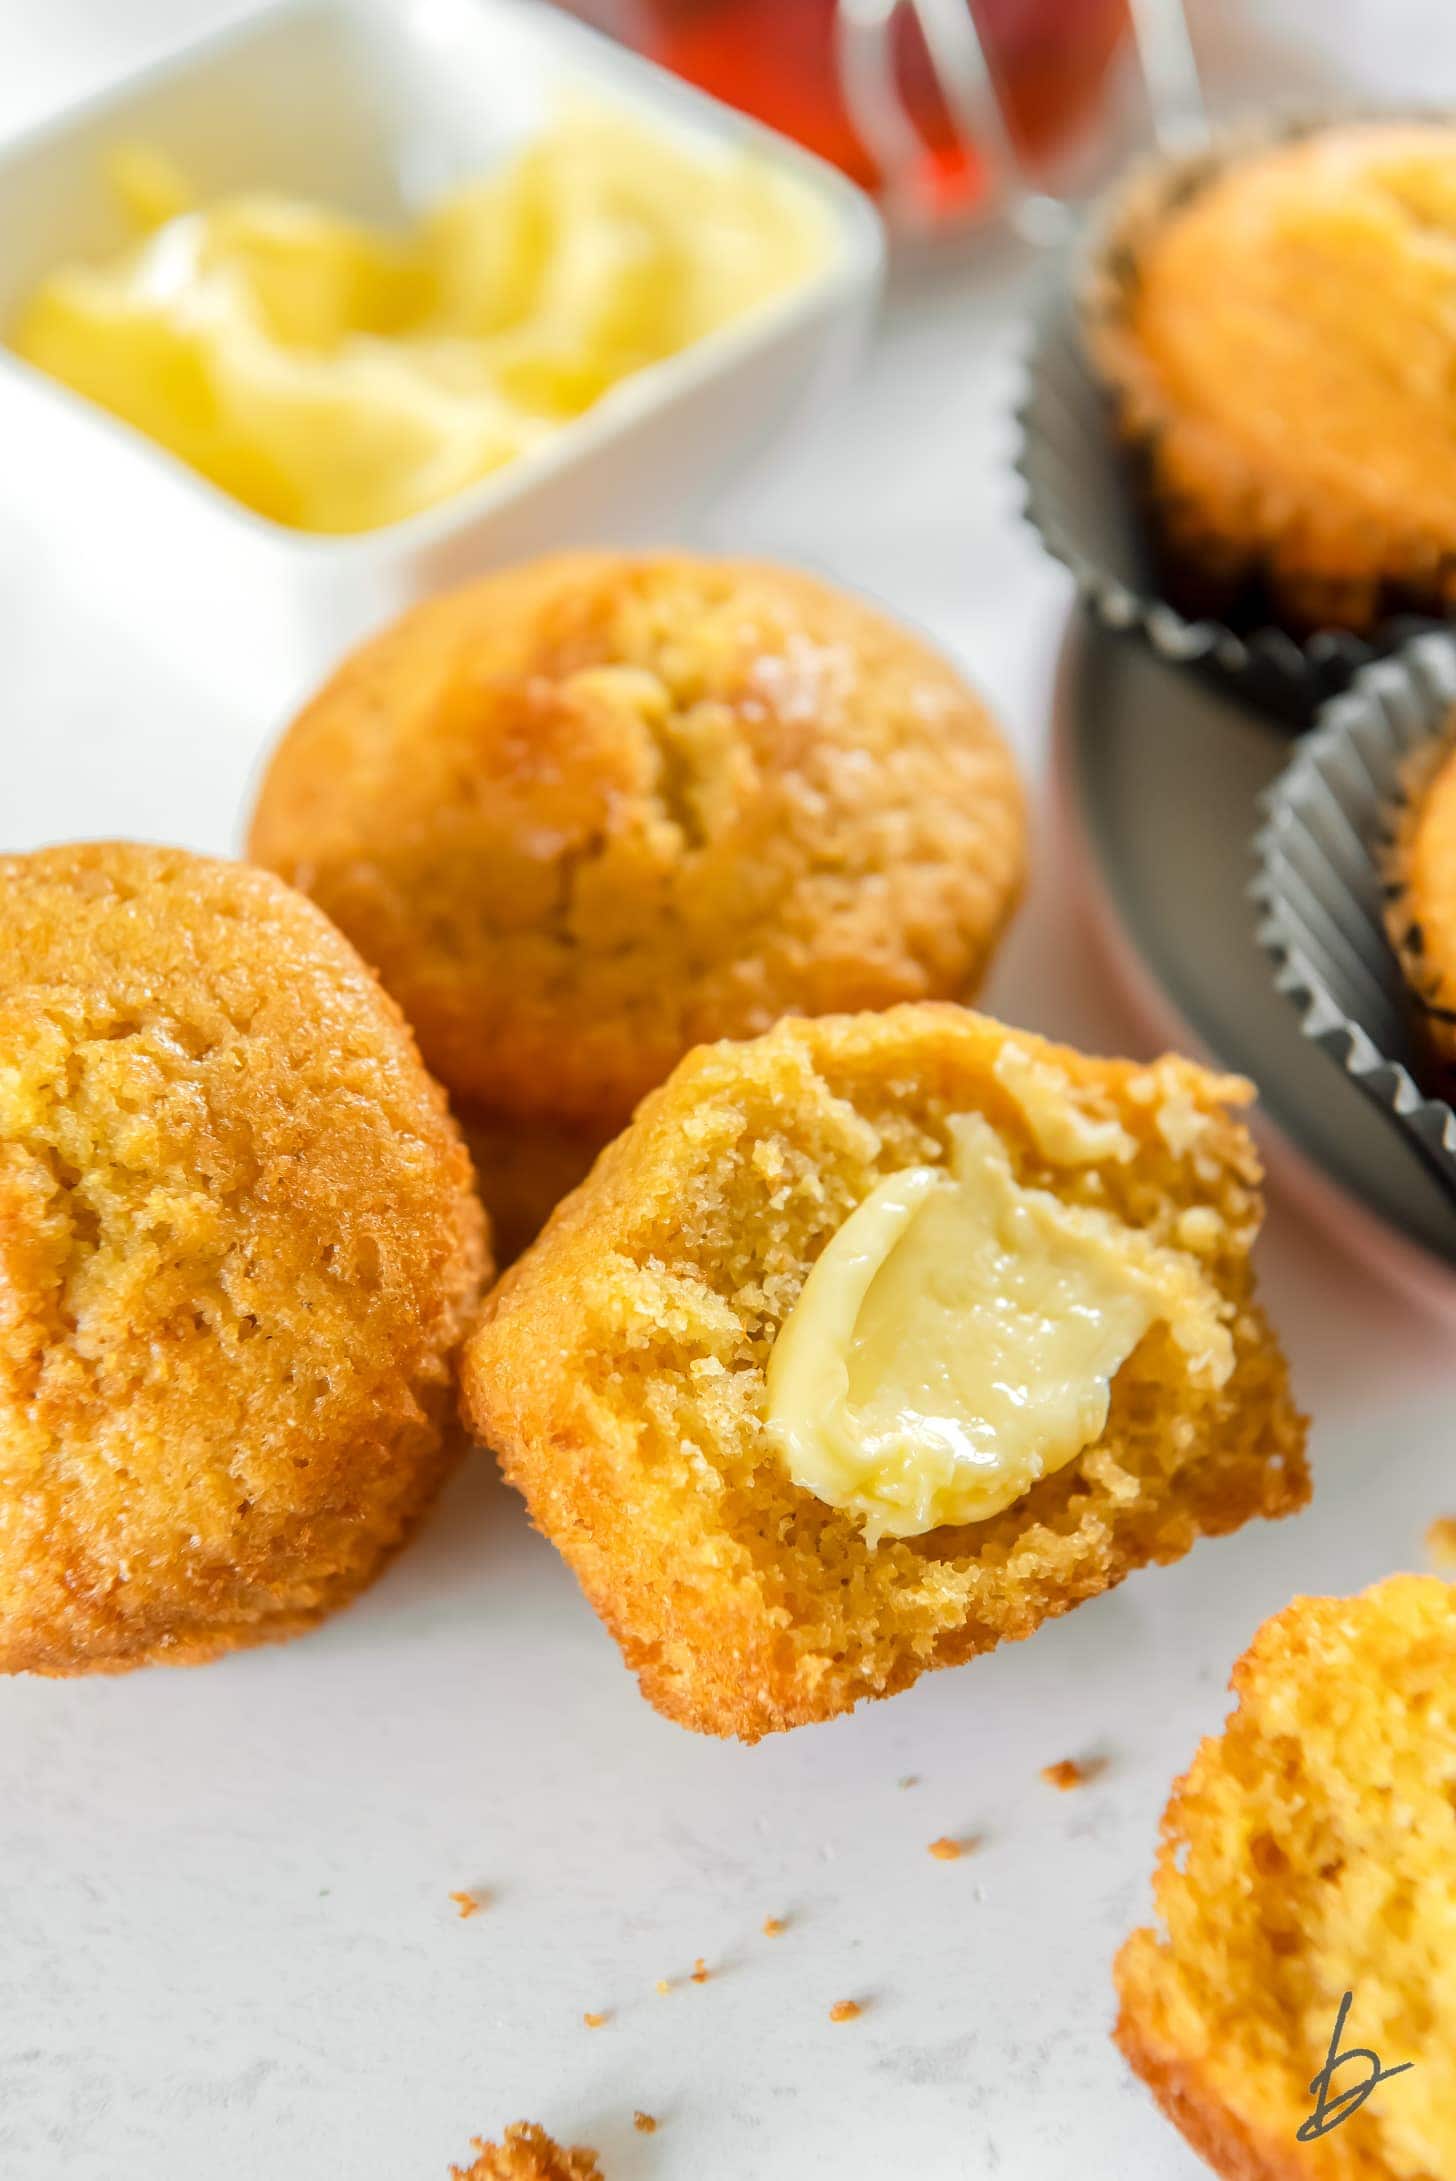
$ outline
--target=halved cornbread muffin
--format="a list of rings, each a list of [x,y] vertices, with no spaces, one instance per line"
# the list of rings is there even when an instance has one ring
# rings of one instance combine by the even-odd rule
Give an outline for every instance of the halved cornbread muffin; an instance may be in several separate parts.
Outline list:
[[[1456,2171],[1456,1590],[1434,1577],[1397,1576],[1354,1598],[1300,1598],[1264,1625],[1232,1674],[1238,1704],[1221,1734],[1205,1740],[1167,1807],[1155,1888],[1160,1927],[1137,1931],[1118,1955],[1119,2045],[1187,2139],[1229,2181],[1438,2181]]]
[[[948,1004],[924,1003],[875,1014],[786,1021],[760,1040],[699,1048],[676,1069],[488,1300],[463,1360],[466,1415],[560,1548],[657,1707],[686,1726],[746,1738],[828,1717],[1031,1630],[1146,1563],[1177,1559],[1198,1537],[1299,1507],[1307,1495],[1302,1428],[1281,1354],[1254,1300],[1249,1252],[1261,1218],[1258,1157],[1235,1110],[1250,1089],[1171,1057],[1151,1066],[1091,1059]]]

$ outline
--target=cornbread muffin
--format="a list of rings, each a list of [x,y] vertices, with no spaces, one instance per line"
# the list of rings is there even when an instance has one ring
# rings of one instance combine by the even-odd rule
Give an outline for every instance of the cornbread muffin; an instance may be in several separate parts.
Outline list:
[[[1433,1577],[1398,1576],[1352,1599],[1298,1599],[1264,1626],[1233,1672],[1237,1705],[1221,1735],[1205,1740],[1167,1808],[1155,1889],[1160,1928],[1136,1931],[1117,1959],[1118,2043],[1174,2122],[1217,2172],[1241,2181],[1440,2181],[1456,2172],[1456,1836],[1456,1591]],[[1311,2132],[1343,1997],[1352,1995],[1338,2051],[1375,2053],[1382,2069],[1400,2069],[1325,2133]],[[1352,2058],[1326,2078],[1324,2120],[1370,2076],[1368,2060]]]
[[[478,2154],[468,2168],[451,2167],[452,2181],[603,2181],[596,2154],[586,2147],[562,2148],[536,2123],[519,2123],[508,2126],[499,2144],[476,2139],[472,2147]]]
[[[379,970],[484,1153],[483,1183],[514,1229],[530,1230],[687,1050],[703,1040],[760,1033],[779,1017],[971,994],[1022,885],[1026,823],[1013,760],[985,709],[941,656],[867,605],[794,570],[681,555],[566,554],[504,573],[420,606],[350,658],[286,733],[263,781],[249,853],[312,895]]]
[[[574,1570],[656,1708],[690,1728],[747,1739],[834,1715],[1034,1629],[1151,1561],[1174,1561],[1201,1536],[1297,1509],[1307,1495],[1302,1420],[1291,1403],[1284,1360],[1254,1300],[1248,1254],[1261,1218],[1258,1158],[1235,1111],[1252,1093],[1178,1058],[1148,1066],[1090,1059],[947,1004],[924,1003],[874,1015],[786,1021],[758,1041],[701,1048],[682,1062],[488,1298],[461,1365],[466,1415]]]
[[[1116,209],[1096,263],[1086,318],[1091,359],[1111,391],[1168,556],[1167,583],[1178,604],[1246,624],[1273,618],[1301,634],[1327,626],[1366,631],[1395,611],[1448,613],[1456,599],[1456,440],[1449,403],[1456,353],[1451,235],[1456,231],[1456,127],[1440,121],[1385,120],[1322,127],[1292,140],[1238,140],[1139,178]]]
[[[1391,837],[1384,859],[1387,892],[1386,927],[1417,1010],[1422,1038],[1430,1059],[1433,1087],[1450,1098],[1456,1091],[1456,739],[1450,732],[1418,756],[1404,779],[1404,799],[1392,818]]]
[[[393,1003],[321,912],[268,874],[167,849],[95,844],[0,858],[0,1670],[61,1674],[206,1659],[237,1646],[292,1634],[346,1601],[375,1573],[435,1492],[452,1453],[452,1358],[488,1267],[483,1224],[462,1143]]]

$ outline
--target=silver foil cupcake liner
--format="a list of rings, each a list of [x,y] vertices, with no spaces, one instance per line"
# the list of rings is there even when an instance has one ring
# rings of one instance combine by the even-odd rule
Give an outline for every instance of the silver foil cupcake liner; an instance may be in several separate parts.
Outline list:
[[[1114,308],[1108,295],[1131,276],[1132,258],[1119,236],[1133,220],[1148,222],[1198,189],[1223,164],[1256,148],[1363,115],[1323,112],[1241,124],[1186,157],[1160,160],[1117,187],[1091,217],[1086,233],[1033,315],[1023,386],[1016,413],[1020,439],[1017,467],[1024,486],[1024,513],[1050,553],[1070,569],[1083,604],[1108,628],[1137,635],[1170,664],[1207,670],[1235,687],[1238,693],[1295,728],[1306,727],[1323,701],[1347,686],[1356,671],[1434,623],[1413,615],[1394,616],[1368,636],[1333,627],[1301,639],[1273,621],[1248,626],[1183,612],[1167,595],[1160,550],[1139,475],[1140,455],[1118,429],[1114,400],[1088,360],[1086,326],[1089,315]]]
[[[1456,719],[1456,635],[1441,632],[1415,638],[1397,654],[1364,667],[1349,690],[1330,701],[1262,799],[1263,822],[1253,844],[1257,870],[1250,892],[1261,913],[1257,939],[1274,964],[1276,986],[1298,1011],[1304,1035],[1320,1047],[1413,1144],[1447,1191],[1456,1197],[1456,1109],[1422,1087],[1430,1067],[1423,1050],[1420,1010],[1386,934],[1384,916],[1388,898],[1387,856],[1392,819],[1401,809],[1407,777],[1420,755],[1448,736]]]

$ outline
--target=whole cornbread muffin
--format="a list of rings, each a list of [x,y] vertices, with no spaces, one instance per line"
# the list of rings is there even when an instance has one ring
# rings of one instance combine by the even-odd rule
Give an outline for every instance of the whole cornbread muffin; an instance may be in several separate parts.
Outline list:
[[[1119,2045],[1171,2118],[1215,2170],[1235,2181],[1442,2181],[1456,2172],[1456,1839],[1456,1592],[1437,1578],[1398,1576],[1352,1599],[1298,1599],[1264,1626],[1233,1672],[1237,1705],[1222,1734],[1205,1740],[1166,1810],[1155,1892],[1160,1927],[1137,1931],[1118,1955]],[[1371,2089],[1370,2055],[1389,2076]]]
[[[167,849],[95,843],[0,858],[0,1669],[57,1674],[196,1660],[301,1629],[350,1598],[377,1570],[436,1491],[452,1455],[453,1357],[488,1267],[484,1226],[462,1142],[393,1002],[321,912],[267,873]]]
[[[1020,890],[1025,856],[1025,814],[1012,758],[984,707],[945,660],[871,607],[797,571],[679,554],[548,558],[423,604],[351,657],[287,732],[263,780],[249,853],[312,895],[381,972],[477,1144],[486,1194],[523,1239],[654,1085],[698,1042],[765,1031],[785,1011],[814,1014],[973,991]]]
[[[1303,1434],[1280,1351],[1256,1304],[1248,1255],[1261,1218],[1258,1159],[1236,1112],[1249,1087],[1172,1058],[1147,1067],[1089,1058],[949,1005],[926,1003],[873,1015],[785,1021],[760,1040],[699,1048],[659,1088],[488,1299],[461,1366],[466,1415],[575,1572],[655,1707],[691,1728],[748,1739],[830,1716],[1031,1631],[1147,1563],[1176,1560],[1199,1538],[1298,1508],[1307,1495]]]
[[[1273,618],[1301,634],[1326,626],[1365,631],[1396,611],[1448,612],[1456,598],[1456,433],[1450,391],[1456,371],[1456,125],[1389,120],[1325,126],[1291,140],[1233,142],[1139,179],[1116,209],[1097,260],[1086,319],[1091,356],[1113,394],[1122,432],[1136,455],[1169,563],[1169,587],[1179,604],[1238,620]]]
[[[1448,1097],[1456,1090],[1456,741],[1449,725],[1446,734],[1428,750],[1420,753],[1405,780],[1405,800],[1395,814],[1385,860],[1387,887],[1386,927],[1417,1009],[1423,1042],[1429,1055],[1434,1087]]]

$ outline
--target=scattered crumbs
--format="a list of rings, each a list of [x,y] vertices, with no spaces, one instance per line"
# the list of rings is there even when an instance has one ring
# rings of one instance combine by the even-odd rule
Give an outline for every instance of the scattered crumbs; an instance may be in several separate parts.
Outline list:
[[[658,2122],[654,2116],[644,2111],[639,2110],[634,2112],[633,2121],[634,2127],[639,2133],[650,2134],[657,2132]]]
[[[690,1981],[700,1984],[709,1980],[710,1973],[703,1957],[699,1957],[695,1959]]]
[[[1431,1560],[1440,1569],[1456,1569],[1456,1517],[1440,1517],[1431,1523],[1426,1533],[1426,1547]]]
[[[785,1921],[779,1917],[769,1916],[764,1919],[762,1926],[762,1931],[765,1936],[776,1937],[782,1934],[786,1927]]]
[[[919,1785],[919,1775],[908,1774],[901,1777],[897,1783],[900,1790],[907,1790]]]
[[[462,1890],[453,1892],[448,1896],[456,1906],[460,1919],[467,1919],[479,1912],[483,1904],[478,1895],[474,1892]]]
[[[609,2018],[606,2012],[585,2012],[582,2018],[584,2025],[589,2029],[596,2029],[605,2025]]]
[[[1047,1783],[1064,1792],[1085,1786],[1105,1769],[1106,1759],[1094,1758],[1084,1760],[1064,1759],[1043,1768],[1041,1776]]]
[[[829,2009],[829,2018],[832,2023],[841,2023],[851,2021],[860,2017],[863,2011],[861,2003],[851,1999],[836,2001]]]
[[[671,1985],[669,1980],[664,1978],[659,1978],[656,1982],[655,1988],[658,1994],[667,1995],[671,1989]]]
[[[963,1842],[948,1836],[941,1836],[929,1844],[928,1851],[929,1855],[937,1860],[950,1861],[959,1859],[974,1843]]]

